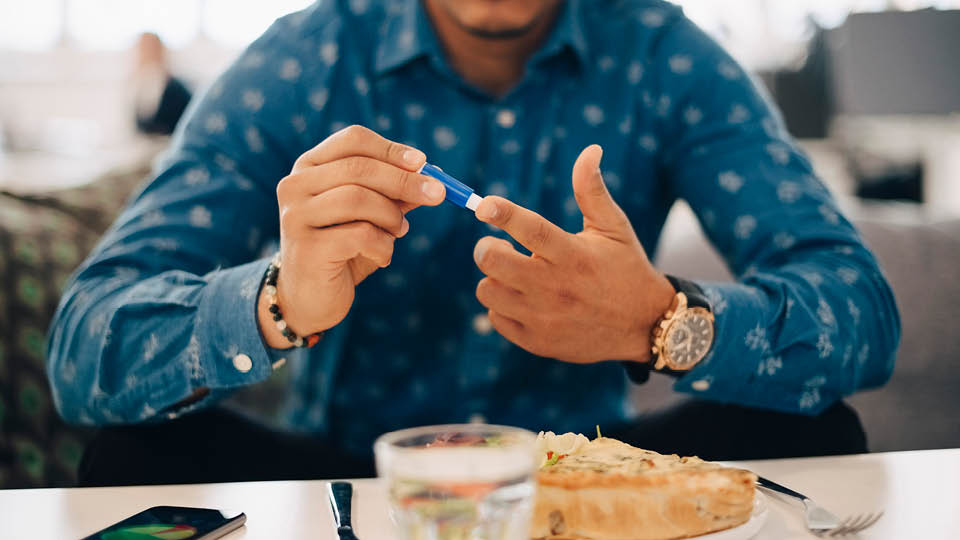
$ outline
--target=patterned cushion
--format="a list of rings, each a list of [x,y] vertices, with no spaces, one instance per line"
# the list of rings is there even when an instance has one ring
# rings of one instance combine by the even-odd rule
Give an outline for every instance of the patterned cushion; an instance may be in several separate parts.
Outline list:
[[[57,305],[61,292],[71,273],[80,263],[121,208],[136,184],[148,174],[148,163],[110,174],[87,186],[50,194],[28,196],[0,192],[0,287],[0,488],[66,486],[75,483],[75,471],[90,430],[65,425],[55,411],[45,373],[44,360],[47,327]]]
[[[67,280],[121,210],[136,185],[149,175],[149,159],[137,166],[112,172],[81,188],[36,195],[23,195],[0,191],[0,295],[0,488],[54,487],[75,485],[76,471],[85,444],[94,430],[66,425],[55,410],[46,376],[44,362],[47,329]],[[227,404],[267,423],[278,423],[290,369],[279,370],[265,383],[239,390]]]

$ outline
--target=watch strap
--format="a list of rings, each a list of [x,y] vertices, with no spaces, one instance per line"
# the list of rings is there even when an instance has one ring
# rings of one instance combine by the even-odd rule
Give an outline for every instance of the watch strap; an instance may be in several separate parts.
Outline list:
[[[671,284],[676,292],[683,292],[687,298],[688,307],[702,307],[712,312],[712,307],[709,302],[701,287],[694,282],[669,275],[664,275]],[[656,362],[656,358],[652,358],[649,362],[644,363],[627,361],[621,362],[629,379],[636,384],[642,384],[648,381],[653,366]],[[676,377],[683,375],[686,371],[676,371],[665,367],[655,371]]]
[[[701,307],[713,312],[709,300],[701,287],[695,282],[669,275],[664,275],[672,285],[676,292],[683,292],[687,298],[687,304],[691,307]]]
[[[620,361],[630,381],[635,384],[644,384],[649,380],[652,363],[648,362],[643,363],[632,361]]]
[[[703,307],[710,309],[702,290],[696,283],[684,279],[669,275],[665,275],[670,284],[675,292],[683,292],[687,297],[687,305],[698,307]],[[633,362],[627,361],[621,362],[623,368],[627,373],[627,377],[635,384],[642,384],[650,380],[650,372],[654,371],[653,366],[656,362],[657,358],[651,358],[649,362]],[[675,371],[668,368],[655,370],[659,373],[664,373],[677,378],[685,372]]]
[[[665,367],[658,369],[653,369],[656,359],[651,359],[651,361],[643,363],[630,361],[623,361],[621,362],[630,381],[636,384],[645,384],[649,379],[651,370],[677,378],[687,373],[687,371],[678,371]]]

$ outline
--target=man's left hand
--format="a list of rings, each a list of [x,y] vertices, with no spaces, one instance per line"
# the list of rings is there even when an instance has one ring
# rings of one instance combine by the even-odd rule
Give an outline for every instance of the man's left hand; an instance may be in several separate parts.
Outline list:
[[[600,146],[592,145],[583,151],[574,165],[572,178],[574,195],[583,216],[583,232],[571,235],[538,214],[500,197],[487,196],[476,210],[477,219],[503,229],[532,253],[529,257],[517,251],[509,241],[492,237],[482,238],[475,247],[474,256],[477,265],[486,276],[477,286],[476,297],[489,311],[489,318],[495,329],[507,339],[533,354],[574,363],[590,363],[608,360],[629,360],[643,362],[650,360],[650,336],[652,327],[670,306],[675,293],[669,281],[652,266],[626,215],[613,200],[604,183],[599,168],[602,152]]]

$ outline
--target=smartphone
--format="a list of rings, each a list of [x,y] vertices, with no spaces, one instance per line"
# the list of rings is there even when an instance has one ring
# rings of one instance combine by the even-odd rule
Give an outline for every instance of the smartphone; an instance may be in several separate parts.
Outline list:
[[[245,513],[210,509],[166,506],[156,506],[143,511],[82,539],[87,540],[208,540],[219,538],[240,527],[246,522]]]

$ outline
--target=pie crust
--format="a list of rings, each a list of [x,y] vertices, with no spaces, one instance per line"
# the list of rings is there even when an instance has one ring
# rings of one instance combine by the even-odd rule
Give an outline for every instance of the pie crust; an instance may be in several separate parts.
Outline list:
[[[752,512],[756,478],[751,472],[704,461],[698,458],[667,455],[640,449],[610,438],[597,438],[555,464],[543,467],[538,474],[538,486],[531,531],[532,538],[556,540],[666,540],[692,537],[738,526],[748,521]]]

